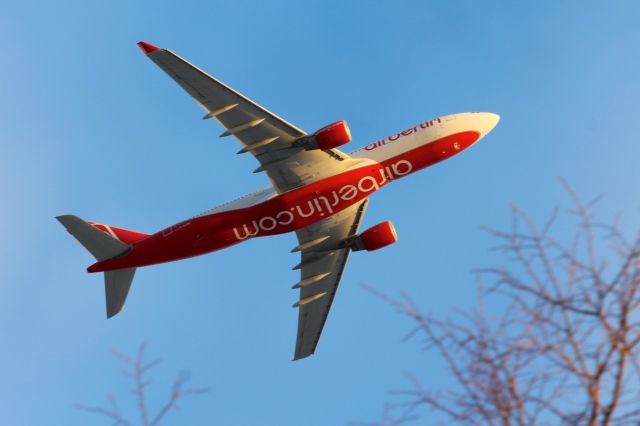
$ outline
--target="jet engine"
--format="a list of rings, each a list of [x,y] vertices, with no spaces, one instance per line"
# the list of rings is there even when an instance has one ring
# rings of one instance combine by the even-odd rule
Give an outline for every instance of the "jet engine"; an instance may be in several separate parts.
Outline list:
[[[352,247],[354,251],[362,250],[373,251],[387,246],[397,242],[398,238],[393,224],[389,221],[385,221],[370,228],[363,232],[354,239]]]
[[[300,139],[294,143],[294,146],[298,146],[303,147],[307,150],[313,150],[318,149],[325,150],[329,150],[345,144],[351,141],[351,135],[350,130],[345,120],[340,120],[322,128],[312,135],[306,136]]]

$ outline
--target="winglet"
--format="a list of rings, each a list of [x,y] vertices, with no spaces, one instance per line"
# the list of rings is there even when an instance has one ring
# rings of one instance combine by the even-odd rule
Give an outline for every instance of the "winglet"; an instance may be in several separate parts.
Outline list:
[[[141,41],[137,43],[137,44],[144,54],[147,55],[155,51],[160,50],[159,48],[143,41]]]

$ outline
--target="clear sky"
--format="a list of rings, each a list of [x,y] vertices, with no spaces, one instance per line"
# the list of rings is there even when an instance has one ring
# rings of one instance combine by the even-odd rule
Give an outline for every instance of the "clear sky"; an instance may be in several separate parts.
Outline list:
[[[0,304],[0,423],[7,425],[108,425],[107,421],[72,409],[72,403],[101,404],[109,391],[128,399],[128,388],[110,351],[133,353],[144,339],[150,342],[149,352],[165,359],[155,378],[159,397],[164,395],[174,373],[188,367],[195,385],[211,386],[211,393],[185,401],[164,425],[334,425],[378,418],[391,390],[409,386],[404,373],[411,371],[430,385],[448,381],[436,357],[420,352],[420,341],[400,342],[412,324],[361,288],[364,283],[394,295],[404,289],[428,312],[447,316],[453,306],[474,306],[476,295],[472,269],[500,262],[479,225],[507,226],[510,204],[519,204],[541,222],[555,206],[569,204],[556,179],[562,175],[585,197],[607,194],[599,209],[604,220],[619,211],[630,230],[639,224],[640,142],[635,130],[640,114],[639,3],[635,1],[472,1],[138,1],[26,1],[3,2],[0,17],[1,76],[0,83]],[[201,121],[202,109],[135,47],[140,39],[172,50],[308,132],[341,118],[349,122],[354,138],[353,149],[436,116],[465,111],[488,111],[500,114],[503,120],[485,140],[457,157],[391,185],[373,196],[363,226],[393,220],[401,241],[383,251],[353,254],[315,357],[291,363],[297,326],[296,293],[289,288],[298,278],[291,268],[299,259],[288,251],[296,244],[294,235],[254,240],[222,252],[138,271],[125,311],[110,321],[105,320],[102,275],[84,272],[92,258],[53,218],[70,212],[83,218],[150,233],[269,183],[265,175],[251,173],[257,163],[249,156],[237,156],[238,143],[216,138],[222,128],[212,120]]]

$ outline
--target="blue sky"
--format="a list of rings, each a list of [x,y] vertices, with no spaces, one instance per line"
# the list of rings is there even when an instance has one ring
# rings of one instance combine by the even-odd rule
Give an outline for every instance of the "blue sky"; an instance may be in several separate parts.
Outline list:
[[[195,385],[211,386],[211,393],[185,401],[164,425],[211,424],[234,425],[330,425],[378,418],[391,390],[406,387],[407,370],[434,386],[448,382],[436,357],[420,352],[420,341],[400,342],[412,324],[361,288],[364,283],[391,294],[406,290],[428,312],[448,316],[453,306],[473,307],[477,300],[472,269],[501,262],[479,225],[507,226],[510,204],[518,204],[542,222],[555,206],[569,205],[556,177],[563,176],[585,197],[607,194],[599,209],[603,220],[623,211],[623,225],[631,231],[638,226],[639,144],[635,129],[640,111],[639,3],[582,1],[500,2],[470,1],[156,2],[5,2],[0,20],[3,77],[0,81],[0,194],[4,208],[0,209],[0,322],[2,379],[0,411],[3,425],[109,424],[71,408],[73,402],[101,403],[109,391],[127,399],[128,387],[110,350],[133,353],[144,339],[150,342],[149,352],[165,359],[156,376],[157,396],[163,396],[175,372],[188,367]],[[222,252],[138,271],[125,311],[113,320],[105,320],[102,277],[84,272],[93,259],[52,218],[64,213],[145,232],[152,232],[267,184],[266,176],[252,174],[256,160],[238,155],[235,141],[218,139],[219,124],[200,120],[203,111],[136,48],[139,39],[171,49],[299,127],[312,131],[340,118],[348,121],[354,136],[353,149],[436,116],[463,111],[492,111],[503,119],[491,135],[465,153],[384,189],[372,198],[364,226],[392,219],[401,240],[384,251],[353,254],[315,357],[291,363],[298,314],[290,307],[298,295],[289,288],[298,278],[290,268],[299,260],[288,251],[295,245],[294,235],[254,240]]]

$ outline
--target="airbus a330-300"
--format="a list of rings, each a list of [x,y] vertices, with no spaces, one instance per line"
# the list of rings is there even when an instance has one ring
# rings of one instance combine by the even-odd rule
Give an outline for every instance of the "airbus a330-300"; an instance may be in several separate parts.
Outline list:
[[[351,251],[379,249],[398,241],[392,222],[386,221],[359,233],[359,229],[370,195],[392,182],[460,153],[487,135],[499,121],[498,115],[491,113],[462,113],[431,119],[347,154],[337,148],[351,141],[350,131],[345,121],[338,121],[310,134],[277,116],[168,50],[140,41],[139,46],[145,55],[177,82],[206,112],[205,119],[214,118],[225,127],[222,137],[233,136],[242,144],[239,154],[250,153],[260,163],[255,172],[265,172],[271,181],[269,186],[152,234],[147,234],[83,220],[73,215],[64,215],[57,218],[76,239],[96,258],[97,262],[88,267],[88,272],[104,272],[107,318],[118,314],[123,308],[136,268],[200,255],[225,248],[258,237],[295,232],[299,244],[291,251],[300,253],[300,262],[294,269],[300,270],[300,280],[292,287],[299,290],[299,299],[294,305],[298,310],[298,328],[294,359],[304,358],[315,352],[349,255]]]

